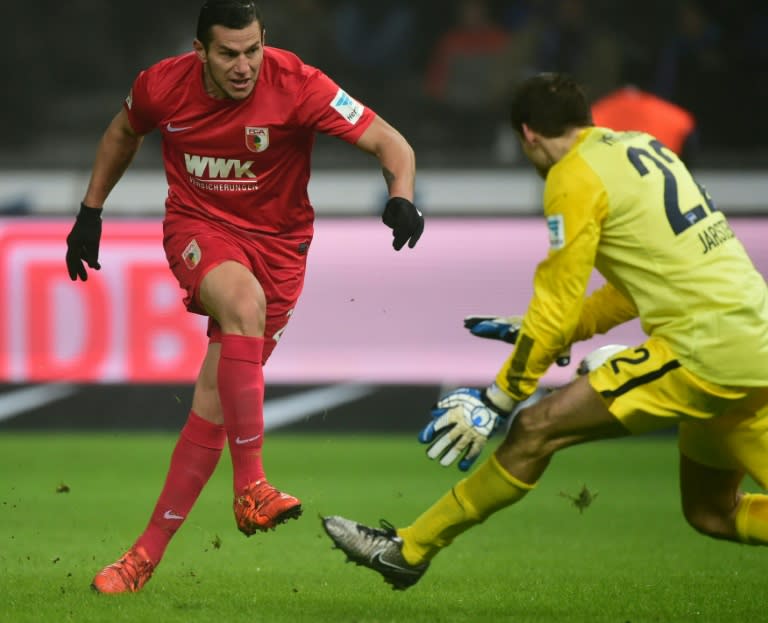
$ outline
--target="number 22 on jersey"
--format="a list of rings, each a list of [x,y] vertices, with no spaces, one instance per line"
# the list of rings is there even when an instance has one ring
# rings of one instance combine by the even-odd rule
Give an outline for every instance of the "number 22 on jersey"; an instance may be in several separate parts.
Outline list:
[[[648,142],[649,149],[638,147],[628,147],[627,156],[630,162],[642,177],[650,173],[649,164],[654,166],[662,173],[664,180],[664,201],[665,213],[674,234],[679,235],[688,228],[702,220],[718,210],[704,187],[693,180],[699,192],[702,203],[698,203],[685,211],[681,207],[677,176],[670,166],[675,164],[676,159],[664,152],[669,150],[658,140],[654,139]]]

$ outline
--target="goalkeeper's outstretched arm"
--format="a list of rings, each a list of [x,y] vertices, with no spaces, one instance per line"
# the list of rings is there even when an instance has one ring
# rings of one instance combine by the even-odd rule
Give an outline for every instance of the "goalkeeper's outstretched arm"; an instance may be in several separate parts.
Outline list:
[[[637,317],[639,312],[633,302],[608,282],[604,286],[595,291],[585,299],[576,329],[573,335],[572,342],[582,341],[590,338],[597,334],[603,334],[615,327]]]
[[[597,334],[603,334],[616,326],[637,317],[638,313],[634,303],[608,282],[585,299],[577,326],[573,336],[572,342],[582,341],[590,338]],[[523,315],[471,315],[464,318],[464,326],[474,336],[497,340],[512,344],[516,343],[523,321]],[[558,356],[556,362],[560,367],[570,364],[570,347]]]
[[[478,315],[472,315],[464,318],[464,326],[474,336],[503,341],[512,344],[516,343],[523,321],[523,316],[516,315],[510,316]],[[557,365],[563,367],[570,364],[571,356],[569,346],[559,353],[556,358]]]

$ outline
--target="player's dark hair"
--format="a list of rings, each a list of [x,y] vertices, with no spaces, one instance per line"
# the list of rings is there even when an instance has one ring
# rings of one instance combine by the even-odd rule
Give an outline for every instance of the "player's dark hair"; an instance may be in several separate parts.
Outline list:
[[[571,128],[589,126],[593,125],[590,106],[584,91],[579,84],[567,75],[558,73],[542,73],[526,79],[513,91],[510,110],[510,121],[514,130],[522,135],[522,125],[526,124],[529,128],[547,138],[561,136]]]
[[[207,0],[202,6],[199,13],[196,33],[196,37],[203,45],[207,49],[212,40],[212,26],[217,25],[232,29],[243,29],[258,20],[263,31],[264,25],[261,11],[253,0]]]

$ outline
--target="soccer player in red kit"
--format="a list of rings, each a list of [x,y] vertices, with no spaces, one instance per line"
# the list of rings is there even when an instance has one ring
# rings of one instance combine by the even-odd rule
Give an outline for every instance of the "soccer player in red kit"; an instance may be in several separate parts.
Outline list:
[[[413,204],[415,161],[411,146],[392,126],[346,93],[326,75],[289,52],[264,46],[264,21],[258,7],[250,0],[209,0],[200,8],[194,51],[160,61],[138,75],[123,106],[101,138],[88,187],[74,226],[67,238],[67,266],[71,279],[87,280],[86,266],[97,270],[102,208],[107,198],[140,147],[144,135],[157,128],[162,134],[162,151],[168,186],[163,243],[170,267],[184,291],[188,311],[209,316],[209,345],[195,385],[191,409],[173,453],[166,481],[148,525],[124,556],[98,573],[91,584],[101,593],[136,592],[146,583],[213,472],[226,442],[229,446],[234,474],[234,513],[238,528],[246,535],[268,530],[302,513],[300,500],[269,485],[262,465],[264,380],[262,369],[286,325],[302,289],[307,253],[312,239],[314,213],[307,194],[311,152],[316,131],[336,136],[375,156],[381,164],[389,195],[381,220],[393,230],[393,248],[414,247],[423,230],[423,217]]]

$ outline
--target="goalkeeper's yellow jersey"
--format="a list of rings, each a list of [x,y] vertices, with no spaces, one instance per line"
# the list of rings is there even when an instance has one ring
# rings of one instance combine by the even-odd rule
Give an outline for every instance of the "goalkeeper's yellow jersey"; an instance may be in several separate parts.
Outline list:
[[[768,386],[768,286],[706,191],[697,183],[676,155],[647,133],[617,132],[603,128],[584,129],[572,149],[549,170],[544,189],[544,210],[551,240],[548,257],[538,265],[534,279],[534,290],[515,349],[497,376],[497,385],[517,400],[533,392],[539,379],[566,345],[602,332],[639,315],[645,333],[665,338],[683,366],[706,380],[724,385]],[[597,268],[608,284],[586,298],[586,290],[593,268]]]

